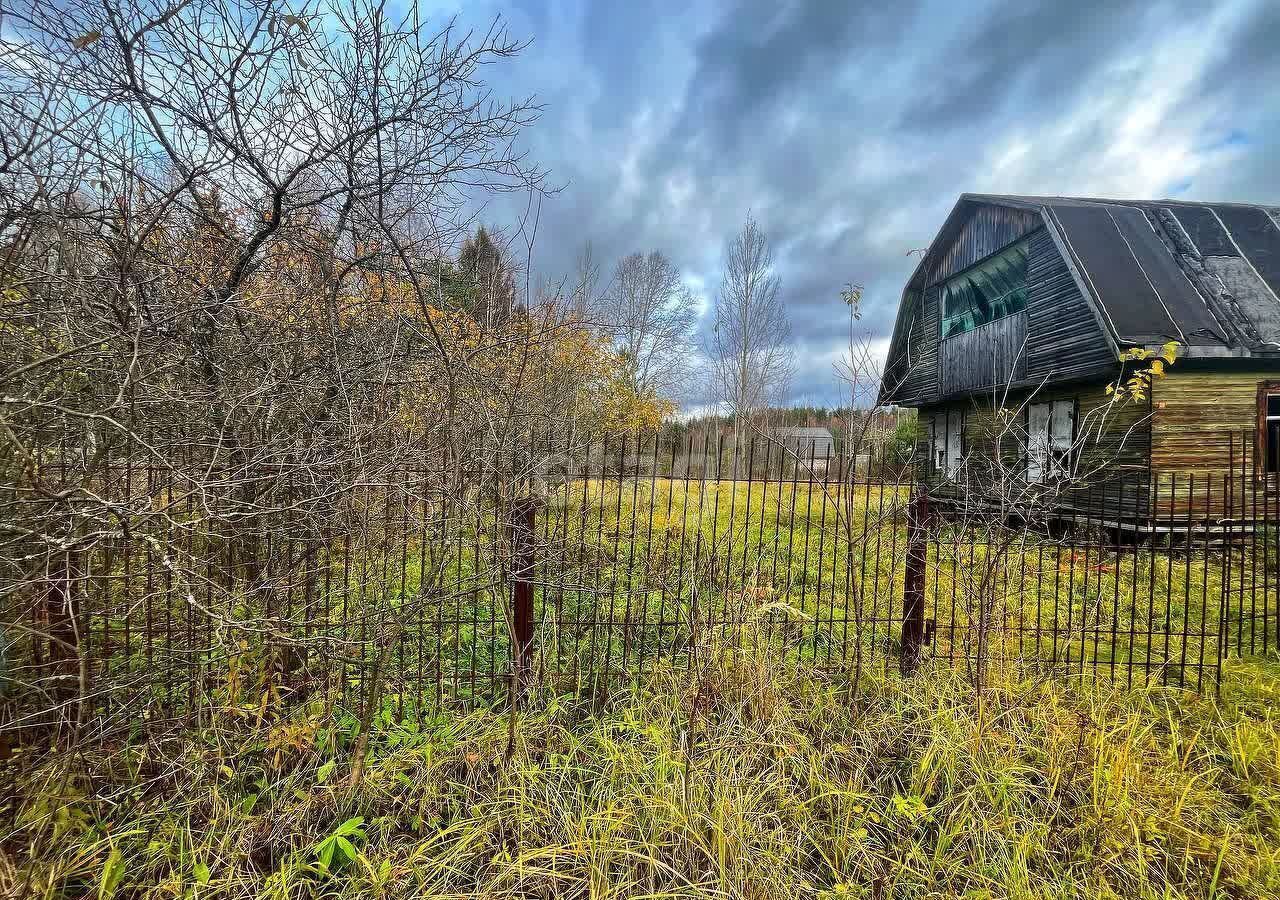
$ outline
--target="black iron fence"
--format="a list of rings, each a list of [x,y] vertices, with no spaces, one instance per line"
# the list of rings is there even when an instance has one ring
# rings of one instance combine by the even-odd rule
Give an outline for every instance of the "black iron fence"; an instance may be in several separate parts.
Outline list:
[[[1149,676],[1198,690],[1215,687],[1225,658],[1266,652],[1277,645],[1277,608],[1280,604],[1280,565],[1276,497],[1231,472],[1116,481],[1089,493],[1086,504],[1067,503],[1040,511],[1038,523],[989,526],[970,517],[939,515],[929,533],[927,600],[933,637],[932,656],[974,666],[979,659],[1012,660],[1064,674],[1100,673],[1132,683],[1135,676]],[[1134,515],[1125,495],[1144,492],[1143,514]]]
[[[752,649],[824,670],[915,665],[933,659],[966,667],[974,677],[1010,661],[1059,673],[1155,678],[1201,690],[1213,688],[1225,658],[1275,647],[1280,588],[1280,504],[1274,476],[1237,471],[1107,482],[1084,504],[1048,500],[1015,510],[922,488],[896,451],[850,457],[822,447],[795,448],[761,435],[735,444],[724,434],[634,435],[582,446],[547,436],[513,452],[513,475],[476,482],[438,477],[468,463],[429,456],[331,488],[316,473],[264,466],[249,481],[224,458],[190,448],[116,452],[76,489],[112,515],[95,519],[4,595],[4,701],[7,728],[76,720],[106,730],[167,721],[192,722],[222,711],[248,715],[278,701],[322,701],[401,718],[448,706],[494,704],[527,687],[599,697],[659,665],[691,665],[701,647]],[[1137,490],[1147,503],[1125,502]]]

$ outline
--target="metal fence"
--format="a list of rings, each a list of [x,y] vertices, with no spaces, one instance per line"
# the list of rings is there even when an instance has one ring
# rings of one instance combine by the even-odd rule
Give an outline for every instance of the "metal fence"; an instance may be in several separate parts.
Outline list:
[[[919,487],[911,468],[891,452],[872,457],[786,446],[763,436],[741,441],[711,433],[628,436],[583,447],[551,437],[529,441],[519,477],[489,482],[472,494],[443,496],[434,474],[445,462],[424,456],[389,473],[370,473],[338,492],[319,479],[300,485],[297,471],[262,469],[251,507],[217,498],[221,460],[190,448],[118,453],[97,467],[94,498],[117,512],[114,525],[83,537],[5,598],[5,714],[10,727],[78,719],[108,731],[145,722],[196,721],[221,709],[251,713],[269,702],[326,699],[354,711],[376,700],[382,715],[409,718],[443,707],[492,704],[527,686],[598,698],[659,665],[691,665],[700,648],[731,647],[771,653],[820,670],[916,665],[932,658],[965,667],[979,679],[986,668],[1012,661],[1057,673],[1151,677],[1205,691],[1215,685],[1224,657],[1271,650],[1277,639],[1280,501],[1274,476],[1245,472],[1149,478],[1085,489],[1089,503],[1056,501],[1012,513]]]
[[[973,667],[980,658],[1012,660],[1058,674],[1102,674],[1131,683],[1139,675],[1201,691],[1216,687],[1225,658],[1264,653],[1277,645],[1277,608],[1280,604],[1280,569],[1275,482],[1223,473],[1116,480],[1075,493],[1071,500],[1040,511],[1037,523],[975,525],[971,517],[938,515],[928,533],[927,606],[933,656]],[[1134,513],[1133,493],[1142,493],[1141,512]]]

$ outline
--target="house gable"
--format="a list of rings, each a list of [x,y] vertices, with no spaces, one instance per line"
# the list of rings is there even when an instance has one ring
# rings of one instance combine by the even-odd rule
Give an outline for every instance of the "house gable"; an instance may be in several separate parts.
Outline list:
[[[957,204],[913,275],[904,294],[886,362],[882,401],[915,407],[1001,384],[1024,384],[1092,375],[1114,367],[1115,348],[1079,283],[1079,279],[1039,211],[1024,205],[1005,205],[965,197]],[[946,339],[941,336],[941,284],[1024,238],[1029,242],[1027,309]]]
[[[973,265],[1040,227],[1043,221],[1037,212],[1019,208],[986,204],[972,204],[956,223],[951,223],[954,213],[939,236],[940,243],[936,255],[931,245],[923,275],[923,285],[928,286],[937,284]]]
[[[908,283],[898,315],[881,394],[882,401],[917,406],[1006,384],[1011,386],[1099,376],[1114,371],[1121,351],[1130,346],[1157,347],[1172,339],[1185,359],[1255,359],[1263,366],[1280,367],[1280,206],[965,194],[960,198]],[[1023,238],[1028,240],[1026,296],[1009,301],[1008,276],[991,255]]]

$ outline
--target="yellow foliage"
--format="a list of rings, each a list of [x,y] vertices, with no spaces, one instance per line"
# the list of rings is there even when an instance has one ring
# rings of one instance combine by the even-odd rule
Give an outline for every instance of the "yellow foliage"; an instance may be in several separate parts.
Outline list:
[[[1121,352],[1119,357],[1122,365],[1129,362],[1140,363],[1149,361],[1147,368],[1136,368],[1119,382],[1114,382],[1106,386],[1106,393],[1111,396],[1113,402],[1121,402],[1127,400],[1142,402],[1146,400],[1154,380],[1165,377],[1167,367],[1173,364],[1176,359],[1179,342],[1169,341],[1164,344],[1158,354],[1143,347],[1131,347]]]

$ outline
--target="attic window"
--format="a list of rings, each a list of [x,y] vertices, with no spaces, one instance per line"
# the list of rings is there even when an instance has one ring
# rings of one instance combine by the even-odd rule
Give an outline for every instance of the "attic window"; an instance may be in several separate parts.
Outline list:
[[[950,337],[970,331],[979,326],[1024,310],[1027,302],[1027,270],[1029,255],[1029,241],[1024,239],[1002,250],[943,283],[941,287],[942,338]]]

